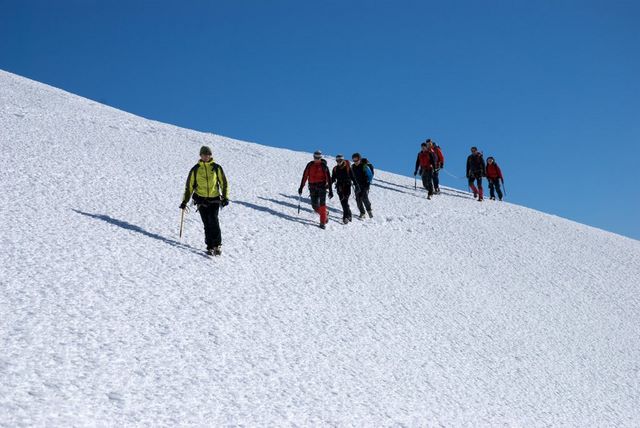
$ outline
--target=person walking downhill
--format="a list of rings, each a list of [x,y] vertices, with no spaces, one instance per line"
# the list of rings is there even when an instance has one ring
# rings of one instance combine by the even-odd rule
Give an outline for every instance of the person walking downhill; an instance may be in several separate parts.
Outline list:
[[[329,193],[329,198],[333,197],[331,182],[331,176],[327,164],[320,151],[314,152],[314,160],[308,163],[305,168],[300,186],[297,193],[301,195],[306,182],[309,181],[309,189],[312,207],[320,216],[320,228],[325,229],[325,226],[328,222],[328,213],[326,203],[327,189]]]
[[[473,192],[475,198],[476,196],[478,201],[483,201],[483,196],[482,177],[486,175],[485,169],[485,165],[482,153],[478,151],[477,147],[471,147],[471,155],[469,155],[467,160],[466,175],[468,179],[469,186]],[[477,182],[477,188],[474,184],[474,181]]]
[[[179,208],[185,211],[188,201],[192,198],[201,217],[204,226],[207,254],[221,256],[221,231],[218,217],[220,208],[228,205],[228,184],[227,179],[221,166],[213,161],[211,148],[203,145],[200,150],[200,160],[190,171],[187,178],[183,199]]]
[[[444,168],[444,157],[442,152],[440,146],[430,139],[426,142],[431,143],[431,147],[436,157],[436,166],[433,170],[433,178],[434,194],[440,194],[439,181],[439,170]]]
[[[352,161],[353,163],[351,167],[353,176],[357,206],[360,213],[359,218],[363,220],[368,212],[369,218],[373,217],[371,204],[368,196],[371,182],[373,177],[373,173],[367,163],[363,162],[360,154],[355,152],[352,156]]]
[[[501,181],[504,182],[503,176],[501,171],[494,158],[492,157],[488,157],[486,167],[486,175],[489,187],[490,193],[490,199],[495,200],[494,188],[496,193],[497,192],[499,200],[502,201],[503,195],[501,188]]]
[[[351,187],[354,180],[351,168],[349,161],[344,160],[344,156],[339,153],[336,157],[337,164],[332,171],[332,183],[335,183],[336,190],[343,210],[343,223],[346,224],[352,221],[352,213],[349,204],[349,200],[351,193]]]
[[[414,172],[414,178],[419,172],[421,176],[423,185],[428,192],[427,199],[430,199],[434,193],[433,178],[433,172],[437,164],[436,156],[434,151],[429,149],[429,144],[431,140],[427,140],[429,143],[425,142],[421,144],[421,150],[418,154],[416,160]]]

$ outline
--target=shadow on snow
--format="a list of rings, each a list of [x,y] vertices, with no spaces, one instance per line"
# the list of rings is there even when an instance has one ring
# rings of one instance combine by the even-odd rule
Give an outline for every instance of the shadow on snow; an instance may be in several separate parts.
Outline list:
[[[284,206],[290,208],[297,209],[299,205],[285,201],[267,198],[259,197],[261,199]],[[332,215],[332,212],[342,212],[340,208],[331,207],[327,204],[328,210],[328,218],[334,220],[339,223],[342,223],[342,217],[338,216]],[[298,196],[283,194],[285,193],[280,193],[280,196],[297,201],[298,201]],[[301,211],[305,211],[314,214],[316,212],[311,209],[307,208],[301,207]],[[305,204],[311,204],[310,198],[302,198],[301,201]],[[327,196],[327,202],[330,200]]]
[[[248,202],[237,200],[233,200],[233,204],[237,204],[262,212],[285,219],[286,220],[303,224],[308,225],[316,225],[313,222],[294,216],[286,214],[264,206]],[[269,201],[274,201],[269,199],[263,198],[259,198]],[[308,209],[304,211],[309,211]],[[297,209],[297,206],[294,207]]]
[[[191,246],[172,239],[167,238],[158,234],[150,232],[136,225],[127,222],[123,220],[116,219],[107,215],[101,214],[95,214],[84,212],[79,210],[73,209],[73,211],[81,215],[95,219],[97,219],[124,229],[138,233],[142,235],[159,241],[177,248],[189,251],[201,256],[206,257],[203,252]]]

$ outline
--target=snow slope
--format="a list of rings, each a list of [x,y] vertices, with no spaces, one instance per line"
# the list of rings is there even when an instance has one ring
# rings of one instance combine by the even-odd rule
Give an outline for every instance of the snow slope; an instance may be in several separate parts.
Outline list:
[[[243,142],[147,120],[5,72],[0,72],[0,426],[243,425],[309,425],[638,426],[640,422],[640,242],[508,203],[476,202],[467,193],[448,188],[431,202],[413,188],[413,180],[377,169],[371,196],[376,218],[343,226],[334,199],[327,231],[319,229],[307,203],[298,216],[296,191],[303,168],[310,155]],[[213,260],[202,256],[203,235],[198,214],[188,214],[183,241],[178,240],[179,205],[186,176],[202,144],[208,144],[229,176],[232,204],[221,212],[224,256]]]

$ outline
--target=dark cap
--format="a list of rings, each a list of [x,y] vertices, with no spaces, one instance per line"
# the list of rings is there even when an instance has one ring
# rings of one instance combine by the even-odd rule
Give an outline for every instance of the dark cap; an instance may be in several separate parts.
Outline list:
[[[211,156],[212,154],[212,153],[211,149],[207,146],[202,146],[200,149],[200,155],[207,155]]]

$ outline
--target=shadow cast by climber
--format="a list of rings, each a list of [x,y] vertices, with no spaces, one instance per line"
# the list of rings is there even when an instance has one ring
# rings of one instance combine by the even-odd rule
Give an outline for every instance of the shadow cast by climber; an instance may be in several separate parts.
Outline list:
[[[234,200],[233,203],[253,209],[257,211],[266,213],[286,220],[303,224],[308,225],[315,225],[315,223],[309,221],[298,217],[293,216],[280,212],[268,207],[256,204],[238,200]],[[265,198],[261,198],[261,199],[269,200]]]
[[[155,233],[150,232],[138,226],[125,221],[114,218],[104,214],[97,214],[89,213],[74,209],[71,210],[81,215],[91,218],[103,221],[126,230],[138,233],[146,237],[157,240],[174,247],[189,251],[202,256],[202,252],[191,246]]]

